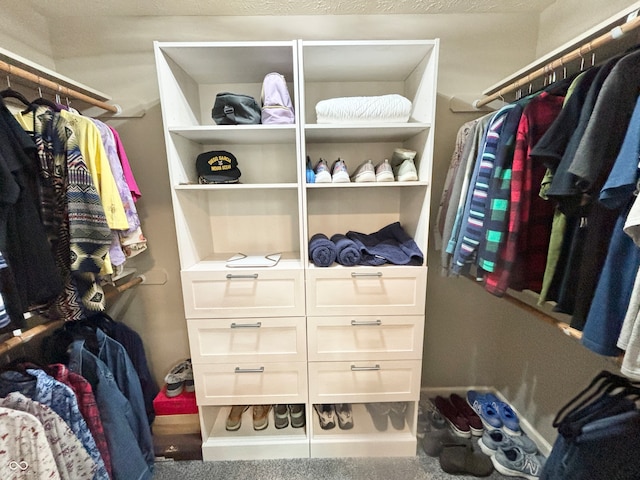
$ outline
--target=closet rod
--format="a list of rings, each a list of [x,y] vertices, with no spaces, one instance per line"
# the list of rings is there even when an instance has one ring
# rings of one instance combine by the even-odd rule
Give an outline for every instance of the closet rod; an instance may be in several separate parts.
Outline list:
[[[145,279],[143,275],[140,275],[122,284],[115,287],[116,288],[111,288],[105,291],[106,300],[109,301],[111,300],[120,294],[139,284],[143,283]]]
[[[38,86],[44,87],[62,96],[73,97],[100,108],[118,115],[122,111],[120,105],[111,105],[83,93],[77,91],[28,71],[1,60],[0,61],[0,70],[7,72],[9,75],[13,75],[24,79]]]
[[[35,337],[52,331],[58,328],[64,324],[64,320],[58,320],[39,325],[36,326],[5,341],[0,344],[0,355],[3,355],[13,349],[30,341]]]
[[[640,27],[640,15],[623,24],[615,27],[608,32],[588,42],[584,50],[585,44],[554,60],[500,89],[496,92],[482,99],[477,100],[472,103],[475,108],[480,108],[497,99],[504,99],[504,95],[529,84],[536,79],[553,72],[558,68],[562,68],[572,61],[579,59],[583,59],[585,54],[591,53],[598,48],[620,38],[626,33]]]

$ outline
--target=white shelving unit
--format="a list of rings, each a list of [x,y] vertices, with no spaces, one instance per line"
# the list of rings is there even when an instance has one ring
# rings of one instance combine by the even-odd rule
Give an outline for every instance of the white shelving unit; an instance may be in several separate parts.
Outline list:
[[[427,250],[438,50],[438,40],[392,41],[300,41],[246,42],[154,43],[181,269],[184,303],[200,413],[204,460],[345,456],[410,456],[416,453],[416,416],[420,387],[427,265],[409,266],[396,265],[316,268],[309,260],[308,241],[314,233],[370,233],[398,221],[423,252]],[[295,125],[216,126],[210,115],[216,93],[224,91],[248,94],[259,100],[263,76],[275,70],[286,77],[296,112]],[[418,182],[375,184],[306,184],[306,158],[344,159],[350,172],[369,157],[377,164],[400,147],[415,150]],[[399,93],[413,102],[408,123],[328,125],[315,123],[315,105],[319,100],[336,97]],[[306,427],[274,429],[272,412],[268,429],[255,432],[249,408],[238,431],[226,432],[225,423],[231,405],[305,404]],[[226,149],[236,155],[242,175],[238,185],[198,185],[194,161],[201,152]],[[352,403],[355,426],[350,430],[321,430],[312,405],[322,403]],[[408,402],[405,427],[377,431],[365,406],[372,402]],[[275,267],[237,269],[226,267],[226,259],[239,252],[249,255],[279,253],[283,256]]]

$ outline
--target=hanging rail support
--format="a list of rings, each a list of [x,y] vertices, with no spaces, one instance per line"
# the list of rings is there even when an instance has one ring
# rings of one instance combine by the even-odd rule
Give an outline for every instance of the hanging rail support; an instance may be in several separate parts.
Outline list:
[[[474,108],[478,109],[501,97],[506,93],[512,92],[523,86],[555,69],[564,67],[567,63],[584,57],[582,50],[585,44],[579,47],[511,83],[506,86],[500,87],[498,91],[482,99],[475,100],[473,103]],[[625,34],[639,27],[640,27],[640,16],[629,15],[627,22],[613,28],[608,32],[586,43],[587,48],[586,53],[590,52],[620,38]]]

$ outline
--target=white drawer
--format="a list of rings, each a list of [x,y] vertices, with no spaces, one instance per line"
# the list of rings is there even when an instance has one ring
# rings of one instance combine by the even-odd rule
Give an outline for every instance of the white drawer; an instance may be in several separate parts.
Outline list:
[[[422,350],[424,326],[424,316],[361,316],[339,317],[309,317],[307,321],[308,325],[308,353],[310,361],[345,360],[389,360],[420,359],[422,355]]]
[[[196,389],[196,400],[199,405],[243,405],[291,403],[306,403],[307,397],[307,364],[303,362],[273,363],[264,363],[257,362],[249,364],[245,363],[239,364],[193,364],[194,378]]]
[[[300,316],[305,315],[304,300],[304,283],[302,270],[288,270],[244,269],[240,271],[182,271],[182,284],[186,317],[191,318],[231,317]]]
[[[308,297],[308,315],[424,315],[427,272],[426,267],[395,267],[391,266],[375,267],[361,267],[351,268],[313,268],[308,271],[307,285]]]
[[[191,357],[193,363],[220,363],[256,361],[273,362],[302,362],[306,361],[306,330],[304,317],[280,317],[276,318],[248,318],[187,320]]]
[[[420,390],[421,360],[408,360],[404,361],[365,361],[343,362],[309,362],[309,395],[311,403],[351,403],[374,402],[402,401],[419,400]]]

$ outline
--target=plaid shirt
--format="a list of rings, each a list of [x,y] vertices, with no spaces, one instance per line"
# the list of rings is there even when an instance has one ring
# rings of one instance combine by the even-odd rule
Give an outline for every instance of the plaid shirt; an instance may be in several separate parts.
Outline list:
[[[512,168],[510,204],[508,230],[504,246],[499,253],[499,260],[494,270],[485,276],[485,289],[494,295],[502,296],[509,287],[517,290],[528,289],[540,292],[544,273],[553,216],[553,205],[539,197],[538,193],[540,184],[546,171],[544,166],[532,161],[530,155],[531,150],[555,119],[561,110],[564,97],[553,95],[543,92],[529,103],[524,111],[518,128]]]
[[[66,365],[62,364],[53,364],[44,368],[45,372],[60,382],[70,387],[77,399],[78,407],[94,439],[110,478],[112,478],[112,472],[111,461],[107,443],[100,415],[91,386],[85,378],[78,374],[69,371]]]

